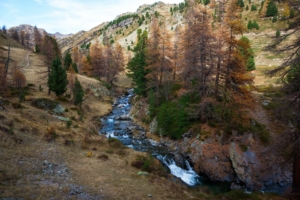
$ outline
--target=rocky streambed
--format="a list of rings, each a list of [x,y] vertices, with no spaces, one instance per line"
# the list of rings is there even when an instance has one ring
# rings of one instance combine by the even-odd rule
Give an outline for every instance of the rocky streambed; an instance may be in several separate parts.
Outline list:
[[[108,137],[113,137],[117,138],[125,145],[139,151],[149,152],[163,163],[173,175],[180,179],[189,186],[206,185],[212,188],[216,191],[225,191],[229,189],[244,189],[250,191],[256,190],[277,192],[282,193],[291,186],[292,178],[291,165],[273,155],[268,148],[264,147],[257,141],[253,134],[246,134],[240,135],[234,132],[233,137],[224,139],[222,135],[202,141],[188,133],[184,134],[182,140],[177,141],[161,138],[159,142],[146,138],[146,132],[148,131],[134,123],[129,114],[131,110],[135,117],[139,117],[139,113],[147,110],[146,106],[141,103],[135,103],[132,109],[130,104],[130,100],[134,95],[131,89],[127,94],[120,97],[113,103],[113,111],[108,115],[101,119],[102,127],[98,134],[104,134]],[[228,183],[224,185],[220,186],[220,182]],[[248,148],[242,149],[241,144]]]

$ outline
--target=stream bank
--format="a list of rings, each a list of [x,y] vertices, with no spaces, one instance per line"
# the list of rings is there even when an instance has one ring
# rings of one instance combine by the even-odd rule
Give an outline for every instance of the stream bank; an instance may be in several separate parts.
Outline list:
[[[130,100],[133,96],[133,90],[129,90],[128,94],[120,96],[113,104],[113,109],[111,113],[101,119],[102,128],[98,133],[104,135],[107,137],[111,137],[119,139],[123,144],[137,151],[148,152],[162,162],[168,169],[170,173],[179,179],[185,184],[191,187],[194,187],[200,185],[205,185],[210,188],[216,193],[229,191],[229,185],[227,184],[214,183],[203,177],[198,175],[191,165],[188,160],[182,159],[183,164],[179,165],[177,164],[175,155],[171,152],[169,147],[165,144],[148,138],[146,136],[147,130],[136,124],[131,118],[129,114],[131,110]]]
[[[242,133],[232,130],[230,136],[223,131],[209,127],[206,131],[211,133],[209,137],[201,137],[201,134],[190,131],[182,135],[182,139],[177,140],[173,140],[163,137],[158,137],[156,141],[158,145],[164,146],[173,157],[177,165],[183,167],[185,166],[185,161],[187,159],[197,174],[207,177],[210,181],[217,181],[231,183],[231,189],[244,189],[248,191],[255,191],[274,192],[282,194],[290,188],[292,184],[292,163],[288,163],[282,156],[274,152],[274,147],[262,144],[258,135],[254,132],[248,132]],[[134,98],[132,101],[131,115],[136,123],[141,124],[148,112],[148,103],[143,99]],[[144,126],[147,131],[147,137],[154,137],[157,126],[155,118],[148,126]],[[207,125],[201,124],[201,129]]]

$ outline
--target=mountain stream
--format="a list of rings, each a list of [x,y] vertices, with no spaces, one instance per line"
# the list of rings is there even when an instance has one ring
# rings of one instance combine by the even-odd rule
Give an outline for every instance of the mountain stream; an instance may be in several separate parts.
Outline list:
[[[108,115],[102,118],[101,119],[102,127],[98,134],[103,134],[107,137],[113,137],[118,139],[125,145],[138,151],[149,152],[155,157],[163,163],[169,170],[171,174],[180,179],[189,186],[204,185],[211,185],[211,182],[204,178],[198,175],[193,169],[190,164],[186,159],[185,164],[185,168],[182,168],[177,165],[176,164],[172,156],[168,154],[168,150],[163,147],[157,142],[153,140],[146,138],[146,131],[142,128],[134,123],[130,117],[129,114],[131,108],[130,101],[131,98],[134,94],[132,89],[129,90],[127,95],[122,95],[114,102],[113,107],[113,111]],[[132,133],[135,131],[139,132],[138,136],[134,136]],[[217,190],[224,190],[224,186],[220,189],[219,187]]]

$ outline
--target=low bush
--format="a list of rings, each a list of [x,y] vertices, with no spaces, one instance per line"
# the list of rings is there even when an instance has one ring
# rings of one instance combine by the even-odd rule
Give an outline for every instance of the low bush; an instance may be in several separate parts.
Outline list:
[[[108,160],[109,156],[105,154],[102,154],[98,156],[98,159],[102,159],[100,160],[104,161]]]
[[[162,166],[160,162],[152,156],[150,155],[145,156],[141,155],[139,155],[135,158],[137,159],[131,163],[131,167],[132,166],[138,169],[145,171],[150,172],[157,175],[161,176],[165,176],[166,174],[166,169]]]
[[[242,152],[246,152],[248,149],[247,145],[243,144],[240,144],[239,147],[241,148]]]
[[[47,131],[45,135],[46,142],[47,141],[49,142],[55,140],[58,136],[56,132],[54,127],[50,127]]]
[[[114,150],[110,149],[106,150],[105,152],[109,154],[113,154],[114,152]]]
[[[116,138],[109,138],[108,141],[109,145],[114,148],[125,148],[124,144],[122,142]]]
[[[15,109],[21,109],[25,107],[19,103],[12,103],[12,107]]]
[[[58,104],[58,102],[50,100],[51,99],[43,98],[39,98],[37,99],[33,101],[32,101],[31,105],[38,108],[43,109],[52,110],[56,108]]]
[[[72,123],[72,121],[70,120],[66,122],[66,127],[69,128],[71,127]]]

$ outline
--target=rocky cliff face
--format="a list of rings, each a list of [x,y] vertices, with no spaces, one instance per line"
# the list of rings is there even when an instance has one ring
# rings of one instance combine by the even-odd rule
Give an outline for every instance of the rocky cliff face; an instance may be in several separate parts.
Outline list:
[[[19,34],[20,36],[21,31],[24,31],[25,34],[29,34],[29,47],[31,48],[35,45],[34,36],[34,26],[32,26],[27,24],[23,24],[15,27],[10,27],[12,28],[8,29],[8,33],[11,33],[13,29],[14,30],[18,30],[17,31]],[[42,36],[45,34],[48,34],[44,29],[40,28],[38,28],[39,31]]]
[[[178,165],[184,167],[186,158],[191,163],[198,174],[203,175],[214,181],[232,182],[232,189],[238,189],[245,188],[248,190],[257,190],[270,191],[282,193],[290,187],[292,183],[292,164],[287,162],[273,150],[271,145],[267,147],[262,144],[255,133],[245,133],[241,135],[236,135],[228,137],[221,133],[220,135],[213,133],[206,140],[201,139],[201,135],[195,135],[192,131],[184,134],[182,139],[176,141],[165,138],[160,138],[160,144],[166,146],[173,155]],[[137,121],[147,114],[147,105],[141,100],[133,103],[131,114]],[[149,131],[148,136],[152,135],[157,124],[154,120],[148,128]]]

